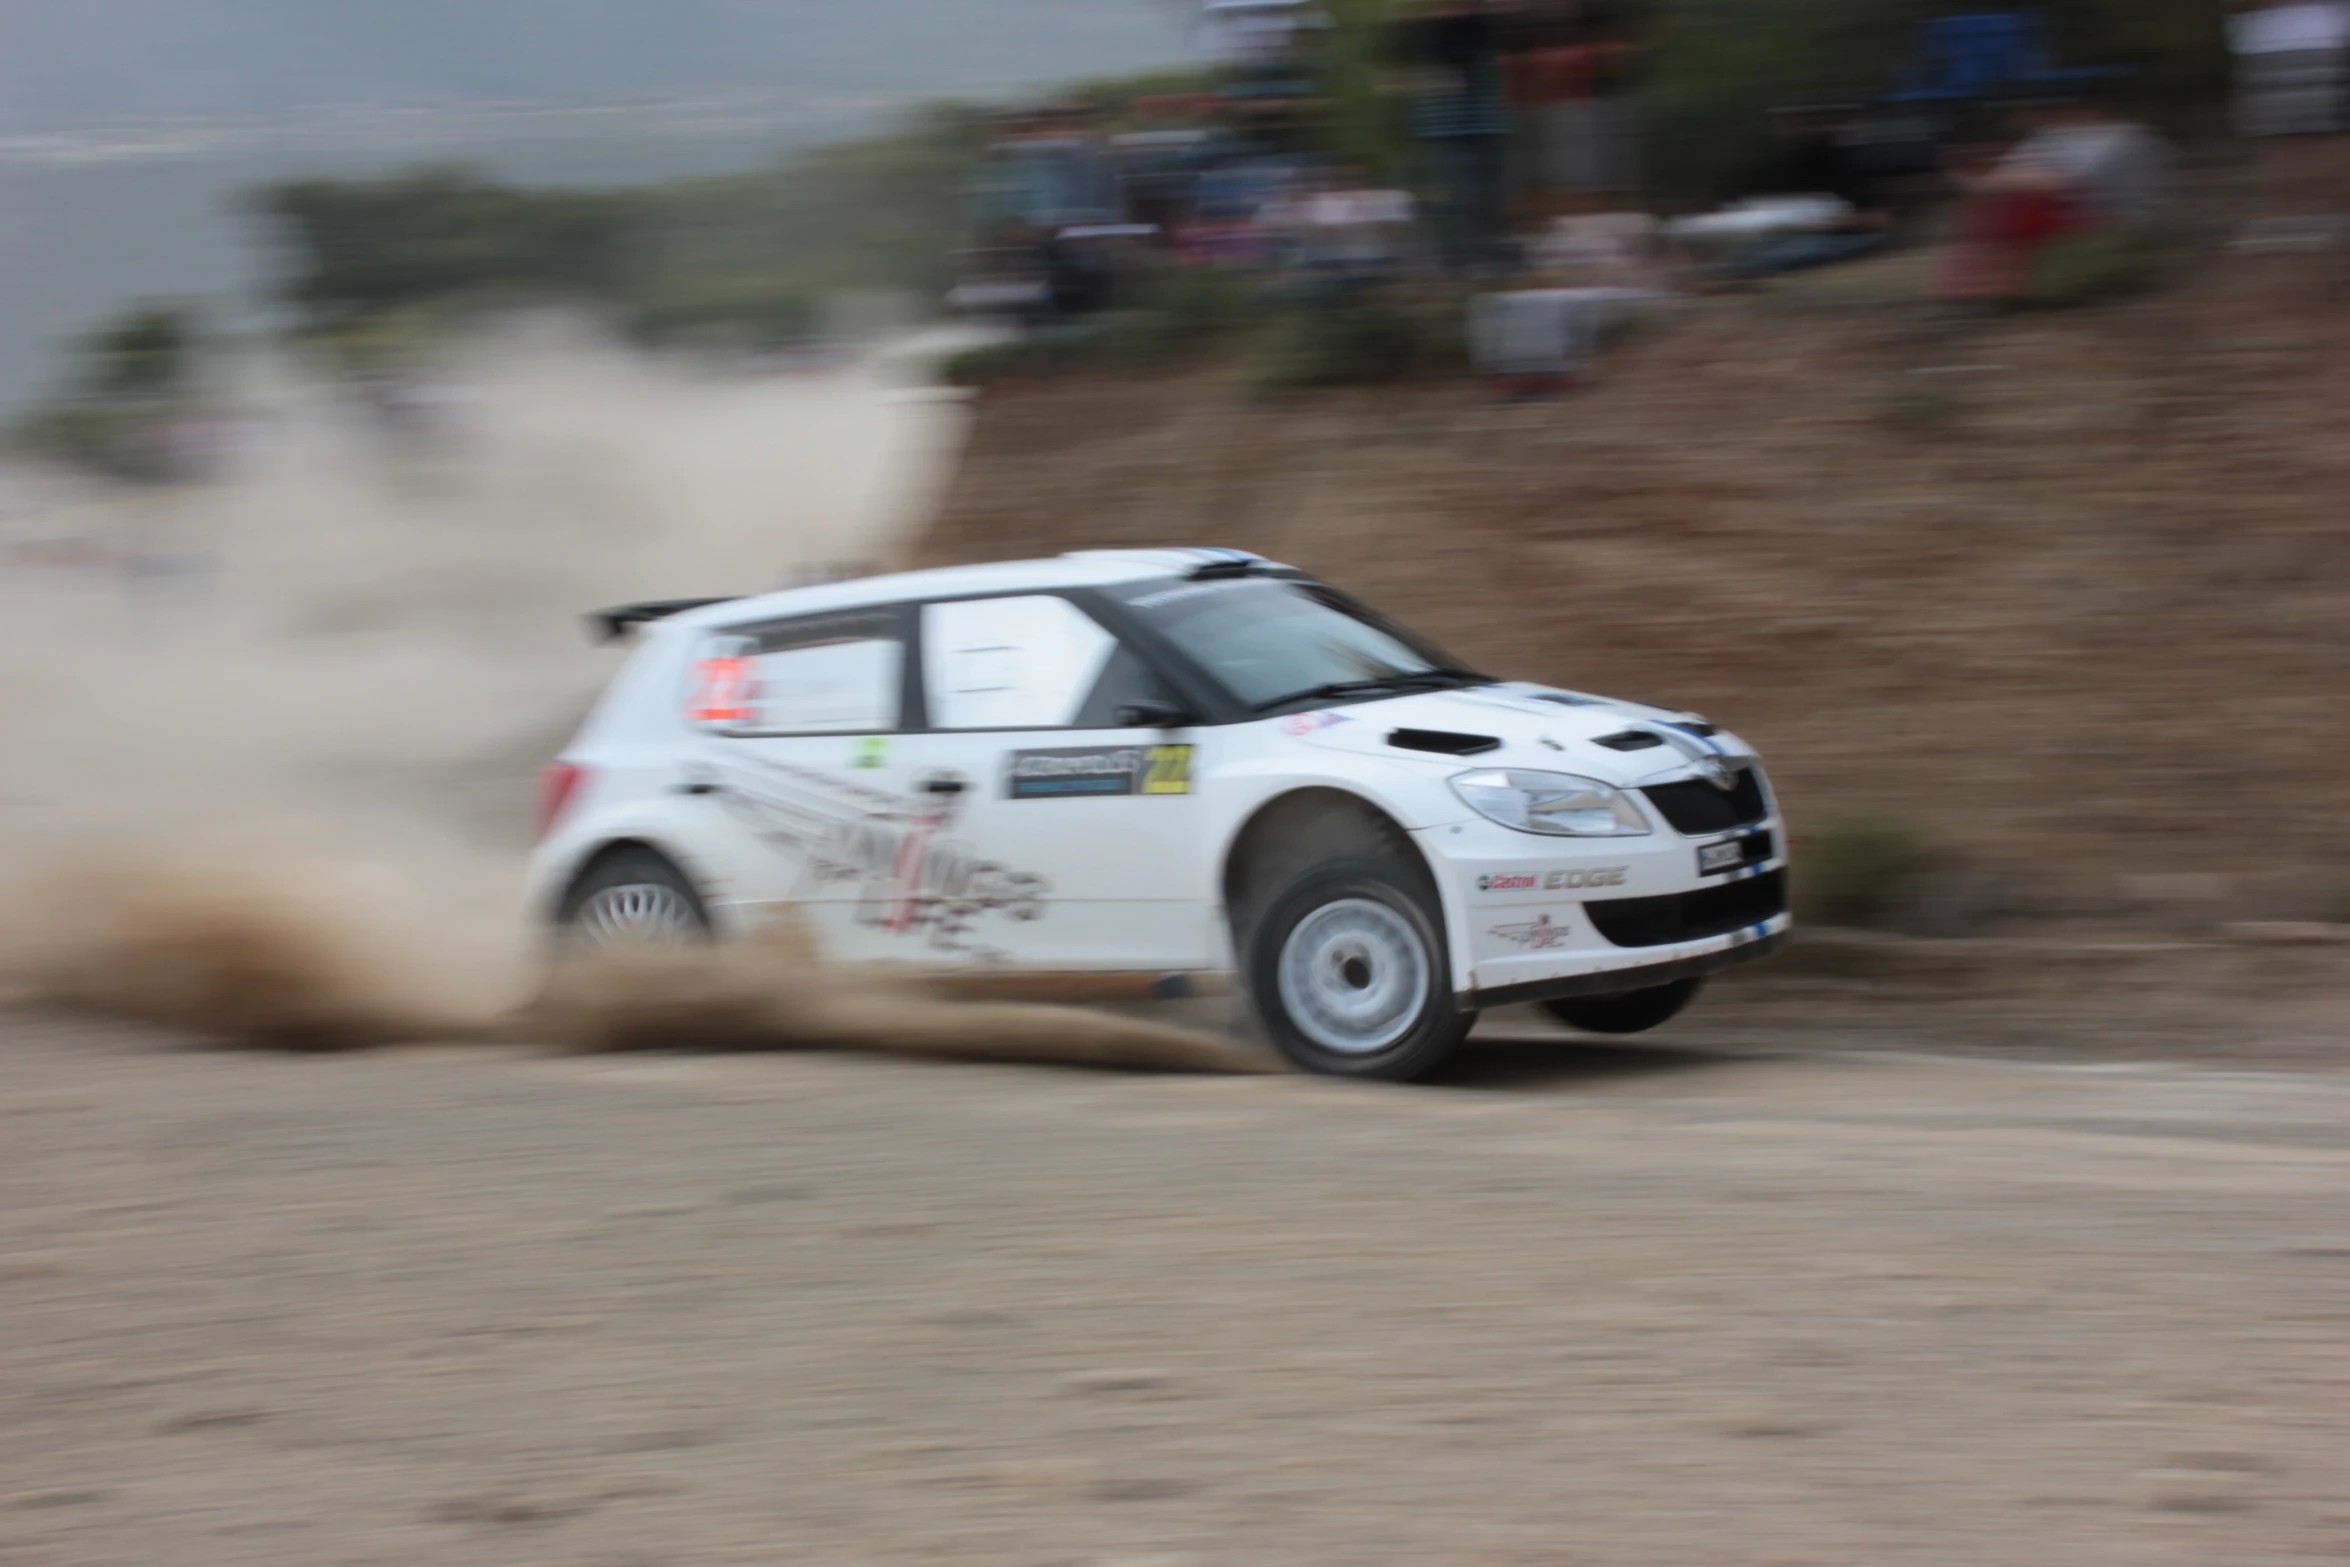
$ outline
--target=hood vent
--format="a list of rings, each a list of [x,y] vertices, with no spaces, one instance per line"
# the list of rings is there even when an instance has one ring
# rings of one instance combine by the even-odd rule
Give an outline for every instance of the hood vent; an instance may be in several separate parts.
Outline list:
[[[1454,732],[1404,728],[1398,728],[1387,735],[1387,743],[1396,748],[1456,756],[1471,756],[1499,749],[1502,743],[1497,737]]]
[[[1625,731],[1597,738],[1593,743],[1620,752],[1628,752],[1662,746],[1666,743],[1661,737],[1653,733],[1642,731]]]

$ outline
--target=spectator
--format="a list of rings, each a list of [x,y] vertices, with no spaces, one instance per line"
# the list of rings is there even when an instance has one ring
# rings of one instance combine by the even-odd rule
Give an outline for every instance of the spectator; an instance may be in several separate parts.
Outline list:
[[[1291,258],[1304,270],[1342,281],[1362,281],[1391,273],[1400,267],[1414,209],[1408,193],[1370,187],[1359,170],[1337,169],[1267,206],[1263,221],[1286,234]]]
[[[2339,232],[2345,207],[2350,207],[2350,35],[2350,4],[2343,0],[2290,0],[2286,3],[2243,8],[2230,18],[2229,37],[2235,60],[2235,120],[2239,133],[2258,142],[2262,213],[2245,239],[2258,249],[2263,238],[2287,243],[2297,228],[2329,241]]]
[[[1310,35],[1330,26],[1327,17],[1309,0],[1207,0],[1202,9],[1199,36],[1204,52],[1229,74],[1234,98],[1311,96],[1313,87],[1305,42]]]
[[[2240,8],[2229,20],[2229,42],[2236,61],[2235,120],[2240,134],[2253,138],[2293,135],[2327,135],[2344,131],[2350,110],[2350,4],[2340,0],[2289,0],[2285,3]]]
[[[2140,271],[2161,207],[2166,156],[2161,140],[2144,126],[2118,117],[2095,98],[2049,98],[2019,106],[2018,117],[2027,133],[2003,155],[1986,165],[1970,160],[1953,170],[1968,198],[1959,210],[1939,289],[1945,299],[1974,302],[2070,302]]]
[[[1510,106],[1519,118],[1525,152],[1523,185],[1537,215],[1554,216],[1594,206],[1598,197],[1631,189],[1636,182],[1626,101],[1620,91],[1631,54],[1630,46],[1578,13],[1573,21],[1551,21],[1536,34],[1537,42],[1503,59],[1503,82]]]
[[[1499,260],[1506,247],[1506,122],[1501,85],[1498,29],[1490,9],[1476,0],[1425,0],[1397,33],[1409,77],[1412,133],[1422,146],[1428,201],[1446,260],[1457,265]]]

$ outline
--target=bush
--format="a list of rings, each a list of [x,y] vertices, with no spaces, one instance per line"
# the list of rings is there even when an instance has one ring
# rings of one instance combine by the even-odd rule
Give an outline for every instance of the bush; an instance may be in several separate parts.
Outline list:
[[[1897,920],[1918,893],[1937,860],[1924,835],[1912,824],[1889,815],[1857,814],[1828,819],[1818,830],[1805,835],[1792,861],[1793,890],[1799,917],[1807,923],[1864,927],[1883,926]]]
[[[1277,394],[1328,386],[1385,382],[1465,365],[1464,335],[1451,302],[1421,307],[1376,289],[1359,287],[1283,296],[1242,275],[1207,268],[1162,272],[1140,286],[1132,306],[1074,325],[1038,330],[1011,341],[970,350],[947,361],[946,374],[954,384],[969,386],[1082,369],[1134,373],[1166,368],[1238,346],[1248,352],[1250,384],[1259,392]]]
[[[788,280],[742,278],[723,280],[673,280],[647,292],[629,311],[625,324],[637,341],[658,345],[698,345],[755,349],[787,346],[813,336],[817,323],[817,303],[808,290]]]
[[[953,384],[968,386],[1084,368],[1138,372],[1170,367],[1223,347],[1262,320],[1248,278],[1216,269],[1186,267],[1153,274],[1134,287],[1131,305],[1077,323],[1034,330],[1016,339],[966,351],[947,360],[944,373]]]
[[[1046,329],[969,349],[948,357],[941,366],[942,377],[951,385],[974,388],[1009,380],[1052,374],[1091,362],[1099,356],[1099,331],[1089,327]]]
[[[1146,370],[1176,363],[1219,346],[1257,321],[1259,311],[1250,280],[1217,267],[1186,267],[1155,274],[1135,290],[1134,306],[1107,319],[1099,341],[1103,359],[1114,366]]]
[[[1464,351],[1458,322],[1420,315],[1384,295],[1358,290],[1323,299],[1297,302],[1275,321],[1260,351],[1251,381],[1260,392],[1277,394],[1318,387],[1392,381],[1460,362]]]

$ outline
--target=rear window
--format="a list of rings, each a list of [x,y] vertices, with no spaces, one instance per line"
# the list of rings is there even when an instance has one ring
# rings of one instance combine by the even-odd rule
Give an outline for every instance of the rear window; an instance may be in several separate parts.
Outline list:
[[[903,611],[894,607],[728,628],[710,636],[697,648],[685,701],[685,717],[695,726],[732,735],[756,735],[889,732],[901,727],[905,650]]]

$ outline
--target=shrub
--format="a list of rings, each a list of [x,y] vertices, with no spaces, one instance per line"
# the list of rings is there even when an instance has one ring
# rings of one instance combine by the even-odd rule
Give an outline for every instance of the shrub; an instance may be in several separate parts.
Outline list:
[[[1792,860],[1793,889],[1799,917],[1810,923],[1847,926],[1882,926],[1896,920],[1919,891],[1937,859],[1923,834],[1911,822],[1879,814],[1856,814],[1831,818],[1804,836]]]
[[[1459,361],[1463,353],[1460,327],[1449,316],[1443,320],[1417,313],[1388,296],[1369,291],[1351,291],[1315,300],[1298,300],[1277,318],[1262,344],[1251,381],[1260,392],[1276,394],[1326,386],[1372,383],[1401,379]]]
[[[816,332],[818,303],[808,290],[787,280],[749,279],[676,279],[649,290],[629,308],[625,323],[632,336],[646,344],[774,348],[806,340]]]
[[[1114,314],[1104,325],[1100,341],[1103,360],[1120,368],[1149,369],[1174,364],[1217,346],[1254,323],[1259,309],[1249,279],[1216,267],[1186,267],[1157,273],[1137,289],[1133,307]]]
[[[1106,328],[1099,322],[1083,322],[1079,324],[1042,328],[962,351],[945,359],[940,371],[950,385],[980,387],[1002,381],[1053,374],[1100,363],[1106,357],[1102,342]]]

